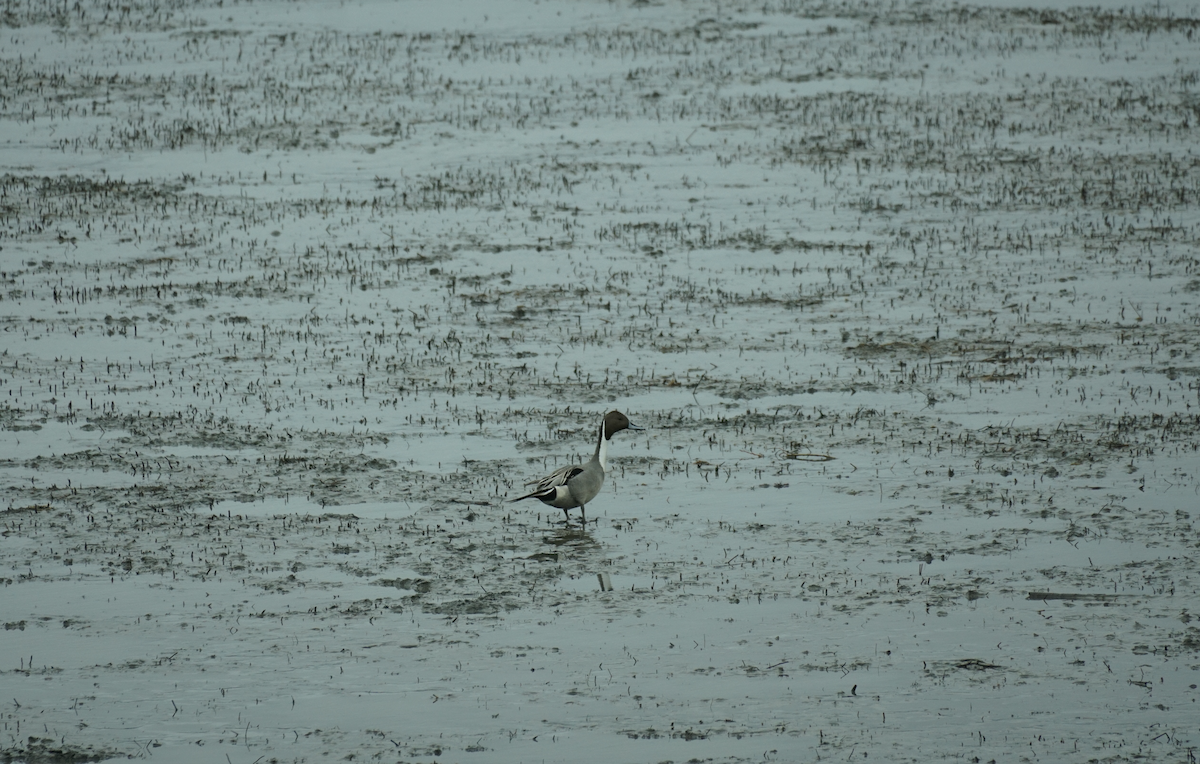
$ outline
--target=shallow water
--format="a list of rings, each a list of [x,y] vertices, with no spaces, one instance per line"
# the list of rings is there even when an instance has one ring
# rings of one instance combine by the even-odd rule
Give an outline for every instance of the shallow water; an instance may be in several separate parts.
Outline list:
[[[1070,10],[906,4],[444,3],[411,7],[370,3],[29,4],[7,9],[0,116],[1,530],[0,747],[5,761],[72,761],[139,756],[173,760],[625,761],[912,760],[1194,761],[1200,668],[1195,524],[1200,394],[1197,335],[1196,7],[1177,3]],[[589,454],[600,415],[615,407],[648,429],[614,437],[608,478],[584,529],[534,501],[510,504],[525,482]]]

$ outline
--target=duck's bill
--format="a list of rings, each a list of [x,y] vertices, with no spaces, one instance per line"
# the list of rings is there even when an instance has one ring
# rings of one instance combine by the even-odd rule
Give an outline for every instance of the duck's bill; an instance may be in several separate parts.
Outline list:
[[[634,424],[633,422],[629,422],[628,429],[639,431],[644,431],[646,428],[642,426]]]

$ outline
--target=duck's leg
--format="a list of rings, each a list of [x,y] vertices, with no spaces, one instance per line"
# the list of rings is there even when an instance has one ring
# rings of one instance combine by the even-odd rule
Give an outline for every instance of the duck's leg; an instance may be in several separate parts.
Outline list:
[[[582,527],[586,530],[586,505],[580,505],[581,513],[581,519]]]
[[[569,513],[568,509],[564,508],[563,511],[564,511],[564,515],[566,519],[565,521],[568,526],[569,526],[570,522],[569,517]]]

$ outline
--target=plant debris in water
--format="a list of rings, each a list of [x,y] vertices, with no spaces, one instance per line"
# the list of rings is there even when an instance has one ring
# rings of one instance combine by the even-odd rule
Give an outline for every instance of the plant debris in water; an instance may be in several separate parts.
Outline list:
[[[182,762],[337,759],[567,761],[586,745],[615,760],[996,759],[1194,762],[1200,657],[1196,508],[1200,407],[1196,8],[1175,3],[1068,9],[908,3],[465,3],[398,9],[384,4],[34,3],[5,7],[0,99],[0,476],[2,761],[61,762],[159,756]],[[599,416],[618,407],[648,429],[613,439],[607,480],[583,530],[542,507],[505,504],[527,480],[590,453]]]

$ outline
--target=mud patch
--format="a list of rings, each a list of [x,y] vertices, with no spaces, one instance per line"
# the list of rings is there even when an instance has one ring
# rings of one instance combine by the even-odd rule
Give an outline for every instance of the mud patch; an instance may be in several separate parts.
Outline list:
[[[1080,10],[849,5],[820,9],[738,4],[710,8],[570,3],[427,7],[404,16],[370,2],[338,7],[120,6],[25,5],[6,11],[12,34],[0,114],[0,329],[0,586],[4,591],[5,761],[84,761],[165,755],[173,761],[339,758],[566,760],[590,746],[620,760],[740,760],[1001,758],[1017,749],[1058,761],[1192,760],[1197,677],[1195,467],[1200,440],[1197,223],[1192,9],[1175,6]],[[536,502],[509,503],[526,481],[590,455],[599,416],[615,407],[648,429],[613,438],[606,483],[583,529]]]

